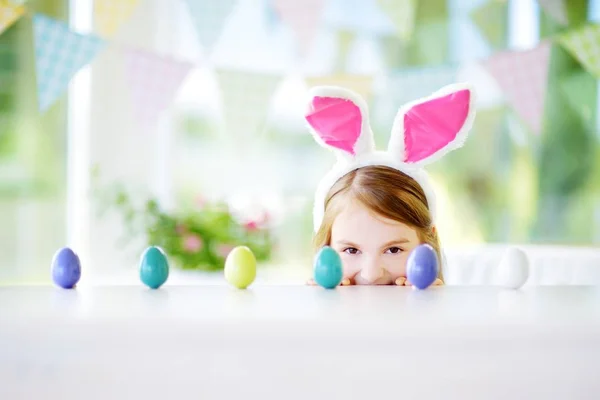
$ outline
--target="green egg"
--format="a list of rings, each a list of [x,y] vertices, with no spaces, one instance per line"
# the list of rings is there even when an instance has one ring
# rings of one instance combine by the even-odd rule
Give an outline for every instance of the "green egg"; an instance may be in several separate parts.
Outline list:
[[[238,246],[229,253],[226,259],[224,269],[224,274],[225,278],[230,284],[239,289],[244,289],[251,285],[256,277],[256,270],[257,264],[256,259],[252,251],[247,246]]]

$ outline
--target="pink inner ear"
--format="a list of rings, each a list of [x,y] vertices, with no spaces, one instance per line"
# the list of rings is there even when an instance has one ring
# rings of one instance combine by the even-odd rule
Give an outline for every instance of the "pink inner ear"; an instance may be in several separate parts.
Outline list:
[[[430,156],[453,141],[464,124],[468,116],[470,101],[470,90],[463,90],[416,105],[404,114],[404,124],[405,162],[417,162]]]
[[[331,146],[345,151],[353,155],[355,154],[354,147],[361,133],[362,117],[360,108],[349,100],[345,99],[330,97],[315,97],[312,102],[312,111],[306,115],[306,119],[324,142]]]

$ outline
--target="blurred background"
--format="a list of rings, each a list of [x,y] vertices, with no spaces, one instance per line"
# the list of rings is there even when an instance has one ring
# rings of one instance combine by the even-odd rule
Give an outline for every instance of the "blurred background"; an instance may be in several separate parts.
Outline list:
[[[0,283],[48,282],[51,257],[61,246],[71,246],[80,256],[84,268],[82,282],[124,282],[135,278],[138,258],[147,245],[161,245],[171,258],[175,273],[182,281],[219,274],[228,250],[242,243],[251,247],[265,268],[264,280],[284,276],[294,280],[307,278],[311,268],[312,196],[319,180],[333,162],[332,155],[314,143],[302,119],[307,88],[316,84],[338,84],[357,90],[368,101],[377,145],[386,145],[396,111],[403,104],[457,81],[470,80],[478,90],[478,113],[467,145],[429,167],[439,197],[441,238],[444,248],[467,251],[472,247],[507,243],[594,248],[600,246],[600,132],[598,124],[598,80],[600,69],[600,0],[41,0],[19,1],[0,0]]]

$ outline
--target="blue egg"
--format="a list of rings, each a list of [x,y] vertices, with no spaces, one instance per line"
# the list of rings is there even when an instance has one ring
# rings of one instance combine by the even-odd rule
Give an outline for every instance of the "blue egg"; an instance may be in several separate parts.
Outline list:
[[[433,247],[427,244],[423,244],[416,247],[410,254],[407,261],[407,280],[415,287],[422,290],[427,288],[434,282],[438,275],[439,269],[439,264],[437,255]]]
[[[343,268],[341,259],[339,255],[335,250],[328,246],[325,246],[320,250],[315,259],[314,266],[314,279],[317,284],[325,288],[330,289],[334,288],[341,283],[343,276]]]
[[[81,276],[81,267],[80,260],[76,253],[68,247],[65,247],[58,250],[54,256],[51,265],[51,273],[54,283],[62,288],[69,289],[73,288],[78,282]]]
[[[169,266],[167,258],[164,252],[159,247],[151,246],[146,249],[141,258],[140,265],[140,278],[142,282],[150,288],[157,289],[167,281],[169,274]]]

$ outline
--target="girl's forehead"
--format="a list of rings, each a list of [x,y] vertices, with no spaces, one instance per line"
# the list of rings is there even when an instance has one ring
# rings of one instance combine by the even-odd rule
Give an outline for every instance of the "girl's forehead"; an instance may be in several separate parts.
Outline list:
[[[415,230],[402,222],[392,220],[376,214],[365,206],[357,202],[349,202],[340,211],[333,222],[332,229],[332,240],[364,241],[375,242],[382,241],[386,242],[393,239],[401,239],[416,240],[418,236]]]

